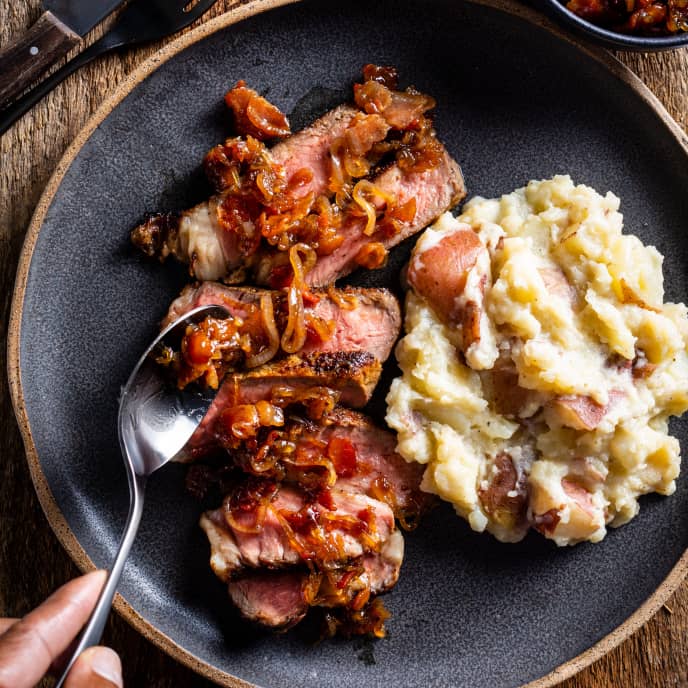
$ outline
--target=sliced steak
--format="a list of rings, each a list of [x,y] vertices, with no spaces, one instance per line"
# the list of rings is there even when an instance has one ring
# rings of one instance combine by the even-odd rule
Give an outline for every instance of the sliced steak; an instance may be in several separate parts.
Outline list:
[[[333,290],[313,290],[318,302],[305,308],[306,315],[334,322],[334,332],[325,342],[309,336],[302,351],[338,352],[365,351],[370,353],[382,362],[388,358],[400,332],[401,316],[398,300],[386,289],[349,288]],[[250,287],[231,287],[213,281],[185,287],[180,296],[173,301],[162,323],[163,328],[195,307],[214,304],[224,305],[234,317],[246,318],[249,310],[259,308],[261,296],[266,291]],[[276,317],[285,312],[285,293],[280,291],[271,291]]]
[[[200,280],[227,279],[237,284],[252,275],[253,281],[268,286],[286,286],[292,275],[286,244],[276,249],[277,238],[283,236],[284,225],[310,227],[289,241],[309,244],[319,255],[316,265],[306,277],[308,284],[323,287],[360,266],[377,267],[384,259],[385,251],[426,226],[466,196],[460,167],[431,133],[430,139],[434,152],[432,165],[412,167],[373,151],[400,143],[384,138],[397,127],[372,111],[365,113],[349,105],[341,105],[299,133],[260,153],[252,152],[257,167],[250,172],[251,165],[240,155],[250,170],[241,178],[237,161],[231,152],[239,139],[230,140],[210,151],[205,164],[218,193],[203,203],[182,212],[151,215],[131,233],[132,242],[149,256],[164,260],[171,255],[190,266],[190,273]],[[380,218],[371,237],[364,233],[367,223],[357,203],[346,200],[351,191],[346,184],[360,178],[388,199],[388,212],[402,212],[394,229]],[[337,185],[334,180],[346,165],[335,151],[343,145],[354,158],[353,167],[360,167],[356,177]],[[250,193],[238,179],[248,177],[256,181],[259,169],[272,180],[271,192],[262,184],[249,183]],[[423,114],[434,101],[423,97],[417,116],[425,119]],[[392,99],[415,100],[415,95],[397,93]],[[369,179],[376,164],[387,167],[380,174]],[[335,205],[325,212],[319,203],[330,199]],[[403,122],[399,128],[414,130],[412,122]],[[314,235],[314,222],[324,233]],[[345,218],[340,229],[336,218]],[[369,153],[373,158],[363,163]]]
[[[387,505],[366,496],[334,490],[329,494],[327,505],[312,499],[308,493],[296,487],[270,484],[272,494],[266,494],[264,489],[268,481],[249,481],[242,484],[225,498],[221,508],[203,514],[200,523],[207,535],[211,546],[211,566],[218,577],[227,582],[245,568],[283,568],[292,565],[310,563],[322,570],[340,565],[370,552],[379,552],[395,528],[393,513]]]
[[[392,507],[396,517],[401,519],[410,528],[416,521],[434,502],[434,498],[419,488],[425,468],[422,464],[406,462],[396,451],[396,439],[393,433],[378,428],[367,416],[341,407],[329,416],[331,437],[345,439],[355,447],[356,459],[354,468],[339,475],[336,484],[342,489],[363,493],[384,501]]]
[[[246,619],[275,630],[287,630],[303,619],[309,608],[304,592],[304,587],[308,581],[308,575],[299,570],[277,571],[266,570],[252,573],[228,583],[228,592],[232,601]]]
[[[320,257],[312,271],[306,275],[306,281],[313,286],[327,285],[348,274],[358,267],[357,257],[364,246],[373,242],[381,242],[387,249],[423,229],[444,212],[450,209],[464,198],[466,193],[463,177],[459,166],[445,149],[441,165],[422,172],[405,173],[395,164],[372,181],[381,190],[396,197],[398,205],[402,205],[415,197],[416,209],[414,219],[401,225],[400,231],[389,238],[377,231],[369,237],[364,234],[365,219],[351,219],[345,229],[345,242],[330,255]],[[256,275],[269,274],[269,270],[263,265],[256,270]],[[264,260],[274,260],[271,256]]]
[[[274,390],[287,389],[297,394],[316,388],[327,388],[339,393],[339,403],[359,409],[369,401],[381,373],[381,364],[372,354],[362,351],[328,353],[311,352],[271,362],[251,371],[232,373],[226,376],[217,395],[201,423],[181,453],[176,458],[180,461],[190,461],[204,454],[217,445],[215,423],[222,412],[231,407],[265,401],[272,401]]]
[[[433,501],[431,496],[419,489],[425,466],[417,463],[408,463],[395,451],[396,441],[393,434],[378,427],[363,414],[337,406],[327,417],[327,425],[299,418],[291,418],[284,427],[270,432],[256,442],[248,443],[238,449],[233,446],[232,455],[236,464],[244,470],[255,475],[293,482],[314,489],[332,488],[358,494],[363,494],[384,502],[391,507],[397,518],[408,519],[410,525]],[[271,467],[251,460],[257,455],[271,457]]]
[[[330,173],[330,148],[334,140],[342,135],[351,124],[353,119],[359,111],[354,106],[343,104],[328,112],[310,125],[287,139],[275,145],[271,150],[272,158],[279,164],[283,165],[286,173],[287,180],[290,180],[303,169],[308,169],[312,174],[311,180],[294,188],[293,195],[299,198],[310,193],[318,195],[326,192]]]
[[[200,280],[216,280],[227,276],[242,264],[243,258],[237,235],[223,228],[218,218],[218,211],[222,214],[225,202],[232,204],[221,183],[222,175],[215,173],[208,176],[216,188],[218,194],[190,209],[177,213],[151,214],[131,232],[131,241],[150,258],[155,257],[163,261],[170,256],[189,265],[191,274]],[[358,110],[351,105],[342,105],[329,112],[309,126],[270,149],[270,157],[284,175],[286,181],[290,182],[305,168],[311,173],[310,179],[292,186],[290,193],[295,199],[312,193],[316,196],[327,192],[330,163],[330,146],[350,125]],[[248,216],[241,221],[253,224]],[[225,213],[236,209],[228,208]]]
[[[403,557],[404,545],[403,537],[399,531],[394,531],[378,553],[364,555],[339,571],[335,570],[324,574],[312,574],[299,569],[282,571],[269,571],[251,572],[229,582],[228,587],[230,598],[245,618],[273,629],[286,630],[302,620],[311,606],[336,607],[350,601],[363,590],[370,595],[380,594],[392,588],[397,582]]]
[[[205,513],[200,521],[211,545],[211,566],[218,577],[227,584],[231,599],[244,617],[273,629],[287,629],[302,619],[311,605],[326,608],[329,632],[384,634],[383,623],[388,614],[374,596],[389,589],[397,582],[403,557],[403,538],[395,526],[394,515],[418,514],[429,502],[419,488],[424,467],[406,463],[394,450],[394,436],[378,429],[362,414],[336,407],[328,416],[326,425],[292,417],[284,428],[270,431],[260,444],[247,439],[244,446],[232,455],[236,465],[250,474],[253,466],[247,458],[252,451],[271,458],[266,465],[257,465],[255,473],[230,489],[221,508]],[[323,458],[332,463],[325,475],[334,476],[334,482],[322,481],[316,470],[323,467]],[[286,453],[296,460],[290,463],[280,452],[294,439],[293,445]],[[289,473],[288,464],[296,471]]]
[[[386,289],[346,287],[329,291],[315,289],[314,293],[320,297],[319,303],[313,307],[313,313],[324,320],[335,322],[335,332],[329,340],[317,346],[319,351],[366,351],[371,353],[382,362],[386,361],[398,337],[401,326],[401,314],[398,301],[394,295]],[[336,305],[340,299],[353,299],[356,305],[350,309]],[[333,299],[329,294],[336,295]]]
[[[407,463],[395,450],[395,441],[392,433],[378,428],[363,414],[337,407],[327,415],[325,423],[319,423],[290,415],[283,427],[262,429],[258,437],[237,441],[223,436],[226,428],[218,427],[212,437],[228,448],[232,466],[249,475],[276,483],[282,481],[304,488],[314,494],[327,506],[329,490],[333,489],[354,494],[361,494],[385,502],[406,527],[412,527],[420,516],[432,506],[435,497],[419,489],[425,467],[416,463]],[[199,466],[192,484],[195,493],[204,494],[215,485],[226,492],[225,469]],[[217,466],[227,466],[225,461]]]
[[[252,370],[228,374],[206,416],[177,460],[188,461],[204,453],[216,444],[213,433],[215,420],[226,409],[234,405],[253,404],[261,400],[270,401],[275,387],[288,387],[296,391],[314,387],[326,387],[339,392],[339,401],[346,406],[362,407],[370,398],[381,374],[381,363],[388,357],[400,331],[401,317],[398,301],[387,289],[346,289],[315,290],[317,302],[306,308],[306,314],[334,324],[332,334],[325,342],[315,337],[308,337],[301,352],[284,358],[278,358]],[[197,306],[223,304],[234,317],[246,319],[258,308],[264,290],[248,287],[231,287],[215,282],[187,286],[172,303],[162,324],[163,328]],[[272,295],[276,317],[284,310],[284,292],[272,291]]]

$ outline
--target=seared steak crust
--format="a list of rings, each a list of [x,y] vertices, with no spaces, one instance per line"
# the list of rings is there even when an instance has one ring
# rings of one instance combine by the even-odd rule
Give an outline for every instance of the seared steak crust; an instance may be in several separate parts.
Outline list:
[[[179,217],[177,213],[158,213],[148,215],[143,222],[132,231],[131,239],[134,244],[149,257],[158,257],[163,261],[171,251],[177,258],[176,249],[178,242],[177,235],[179,223]]]

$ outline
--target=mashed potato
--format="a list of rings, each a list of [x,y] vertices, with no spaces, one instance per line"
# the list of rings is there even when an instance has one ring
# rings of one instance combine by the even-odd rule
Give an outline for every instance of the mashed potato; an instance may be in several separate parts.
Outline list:
[[[618,198],[572,182],[568,175],[536,182],[498,199],[473,198],[457,220],[447,213],[419,239],[409,265],[405,333],[396,353],[403,375],[394,381],[388,397],[387,423],[398,432],[398,451],[408,460],[427,464],[422,487],[449,501],[475,531],[487,530],[503,541],[519,541],[531,526],[560,545],[603,539],[607,525],[620,526],[638,514],[638,496],[651,492],[671,495],[680,466],[680,443],[668,434],[668,417],[688,410],[688,320],[684,304],[663,303],[662,255],[633,236],[623,234]]]

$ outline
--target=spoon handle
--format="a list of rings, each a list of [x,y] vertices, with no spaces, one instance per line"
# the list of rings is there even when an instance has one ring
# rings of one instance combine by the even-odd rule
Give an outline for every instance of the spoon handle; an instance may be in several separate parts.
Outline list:
[[[133,475],[129,480],[130,496],[130,506],[124,532],[116,555],[106,582],[94,609],[74,651],[60,678],[54,688],[62,688],[68,674],[79,655],[88,648],[98,644],[102,635],[125,562],[137,533],[141,518],[143,507],[146,478],[138,475]]]

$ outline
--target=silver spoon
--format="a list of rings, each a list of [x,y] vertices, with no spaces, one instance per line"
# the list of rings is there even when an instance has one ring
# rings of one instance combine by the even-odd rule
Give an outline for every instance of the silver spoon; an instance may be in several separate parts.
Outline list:
[[[164,329],[138,361],[121,394],[118,417],[118,434],[129,484],[130,504],[127,520],[120,544],[103,590],[74,651],[55,688],[61,688],[73,664],[82,652],[100,641],[125,562],[138,530],[143,508],[144,493],[147,477],[167,463],[182,449],[202,420],[214,398],[217,390],[196,388],[192,391],[180,391],[166,379],[162,368],[150,355],[164,340],[179,339],[187,325],[210,316],[224,319],[230,314],[223,306],[209,305],[193,309]]]

